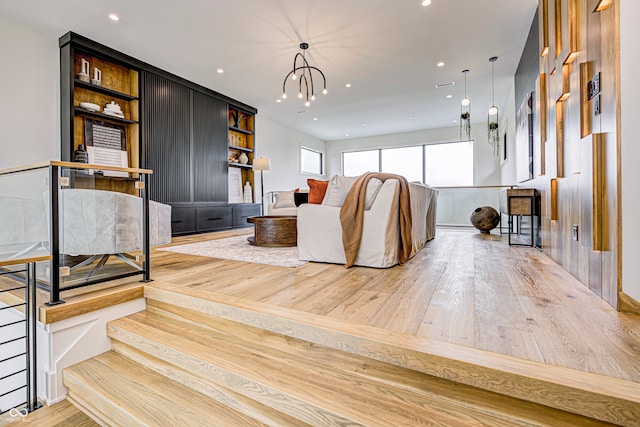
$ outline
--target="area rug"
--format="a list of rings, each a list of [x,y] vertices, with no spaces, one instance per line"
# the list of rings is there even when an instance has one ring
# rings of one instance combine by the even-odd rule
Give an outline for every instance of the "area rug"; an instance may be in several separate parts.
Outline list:
[[[235,236],[235,237],[213,240],[168,247],[160,248],[156,249],[160,250],[185,254],[240,261],[287,267],[297,267],[307,262],[298,259],[298,254],[297,247],[262,247],[250,245],[247,240],[247,236]]]

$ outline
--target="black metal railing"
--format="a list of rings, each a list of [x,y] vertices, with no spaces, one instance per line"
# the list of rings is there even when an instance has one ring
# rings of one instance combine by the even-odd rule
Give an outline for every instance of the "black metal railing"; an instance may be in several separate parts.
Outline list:
[[[50,161],[21,168],[17,168],[0,171],[0,177],[7,177],[37,172],[46,172],[47,184],[45,190],[47,195],[44,202],[46,206],[48,227],[48,241],[41,242],[41,246],[45,248],[51,256],[49,268],[48,280],[41,278],[36,285],[49,293],[49,301],[44,304],[51,306],[64,303],[61,297],[61,292],[104,282],[138,275],[142,275],[142,282],[150,281],[149,195],[148,188],[148,176],[152,173],[151,169],[125,168],[56,161]],[[70,273],[68,268],[62,269],[62,256],[61,252],[62,240],[61,225],[64,213],[61,209],[61,192],[68,188],[74,188],[74,177],[81,176],[94,176],[92,170],[107,171],[113,171],[126,174],[129,180],[135,181],[135,188],[142,201],[141,223],[142,237],[142,243],[140,259],[140,266],[132,270],[121,272],[114,272],[95,278],[92,272],[85,278],[72,281],[65,280]],[[107,261],[108,257],[103,257],[101,262],[100,267]],[[134,263],[128,262],[130,266]]]
[[[36,263],[51,260],[49,255],[35,258],[21,259],[0,262],[0,278],[2,282],[0,293],[14,298],[2,298],[9,303],[0,307],[0,361],[0,365],[4,367],[0,372],[0,398],[7,403],[0,406],[0,415],[10,412],[13,417],[23,416],[41,406],[37,398],[37,334]],[[24,270],[14,267],[24,263]]]

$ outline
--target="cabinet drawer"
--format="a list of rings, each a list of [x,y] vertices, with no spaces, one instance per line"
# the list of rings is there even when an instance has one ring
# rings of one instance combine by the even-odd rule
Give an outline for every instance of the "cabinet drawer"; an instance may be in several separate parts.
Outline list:
[[[181,234],[192,233],[196,231],[195,222],[195,208],[185,207],[172,207],[171,215],[171,219],[172,235],[177,235]]]
[[[243,206],[233,206],[233,228],[251,226],[251,224],[247,223],[247,218],[251,216],[260,216],[260,205],[247,205]]]
[[[230,207],[198,207],[196,216],[197,226],[197,231],[205,231],[229,228],[232,226],[232,212]]]

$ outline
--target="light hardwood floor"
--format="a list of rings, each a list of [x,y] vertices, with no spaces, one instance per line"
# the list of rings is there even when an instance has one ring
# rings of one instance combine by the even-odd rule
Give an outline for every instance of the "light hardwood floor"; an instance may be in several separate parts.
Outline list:
[[[159,282],[208,294],[217,293],[290,309],[434,339],[531,360],[640,382],[640,316],[617,312],[542,253],[532,248],[507,246],[506,236],[480,234],[472,230],[438,229],[437,237],[406,265],[383,270],[358,267],[346,269],[341,265],[309,263],[296,268],[281,267],[208,258],[154,250],[152,256],[152,277]],[[251,231],[234,231],[175,238],[172,245],[249,233]]]

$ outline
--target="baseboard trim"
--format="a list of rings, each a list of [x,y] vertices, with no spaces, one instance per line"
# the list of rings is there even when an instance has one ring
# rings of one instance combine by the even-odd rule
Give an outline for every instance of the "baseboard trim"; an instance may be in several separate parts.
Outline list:
[[[640,303],[633,298],[621,291],[619,293],[619,311],[631,313],[640,315]]]

